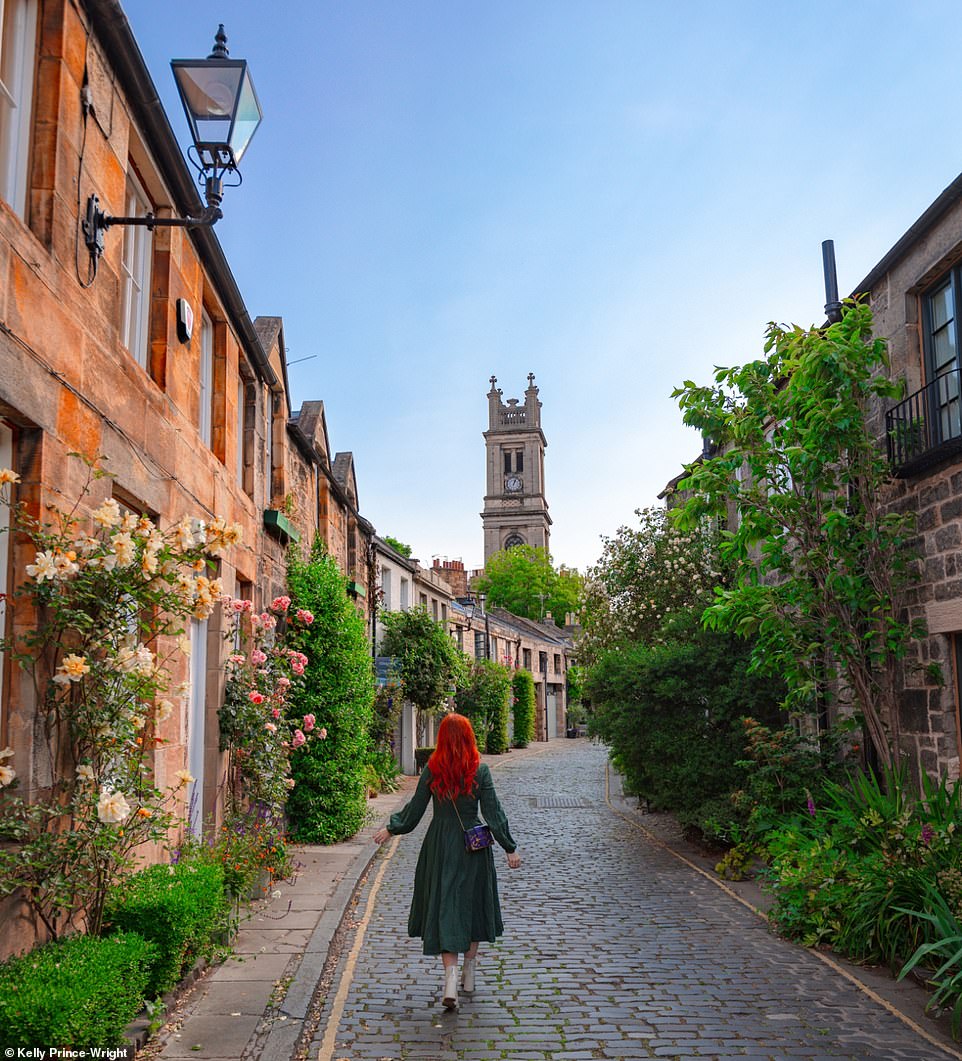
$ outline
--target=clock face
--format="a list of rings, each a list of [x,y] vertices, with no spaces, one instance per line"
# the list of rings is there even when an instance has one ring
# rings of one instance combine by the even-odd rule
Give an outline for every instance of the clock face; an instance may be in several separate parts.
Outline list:
[[[522,483],[520,478],[516,476],[509,476],[505,483],[506,490],[510,492],[519,492],[522,488]]]

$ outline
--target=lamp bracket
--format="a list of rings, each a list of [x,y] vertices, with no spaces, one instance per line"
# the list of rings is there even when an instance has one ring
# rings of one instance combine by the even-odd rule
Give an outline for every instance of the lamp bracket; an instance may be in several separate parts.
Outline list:
[[[100,210],[98,197],[92,194],[88,199],[85,217],[82,225],[86,246],[95,263],[104,252],[104,232],[111,226],[135,226],[146,227],[150,232],[155,228],[183,228],[212,227],[223,215],[220,206],[220,193],[216,190],[212,190],[208,180],[208,205],[198,217],[189,216],[185,218],[160,218],[151,213],[132,217],[106,215]]]

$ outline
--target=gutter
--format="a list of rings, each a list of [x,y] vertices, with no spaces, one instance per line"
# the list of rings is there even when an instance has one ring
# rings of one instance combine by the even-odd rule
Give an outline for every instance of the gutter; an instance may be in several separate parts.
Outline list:
[[[142,131],[164,181],[171,191],[176,209],[183,215],[196,215],[204,209],[197,187],[185,162],[180,148],[126,16],[118,0],[84,0],[93,29],[122,88],[138,128]],[[204,267],[222,300],[230,322],[263,381],[273,388],[280,384],[257,334],[220,243],[211,227],[187,229]]]

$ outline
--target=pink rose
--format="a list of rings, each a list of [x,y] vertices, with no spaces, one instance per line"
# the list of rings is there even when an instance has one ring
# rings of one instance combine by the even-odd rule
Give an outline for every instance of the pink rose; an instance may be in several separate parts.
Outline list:
[[[263,694],[255,690],[249,691],[248,697],[249,701],[254,704],[262,704],[265,698]]]
[[[277,678],[277,685],[281,690],[288,688],[291,684],[290,679],[285,676]]]
[[[326,739],[328,735],[328,730],[323,726],[318,732],[321,739]]]
[[[251,662],[255,665],[259,666],[267,661],[267,655],[262,650],[255,648],[251,653]]]
[[[288,596],[281,596],[274,599],[269,607],[273,611],[282,613],[287,612],[291,604],[291,598]]]
[[[305,609],[298,609],[296,613],[296,618],[300,621],[308,625],[314,622],[314,617],[312,613]]]
[[[303,728],[307,733],[314,729],[316,722],[315,714],[306,714],[303,718]]]
[[[305,743],[307,739],[305,735],[300,729],[296,729],[293,736],[292,743],[292,747],[295,748],[299,747]]]
[[[241,664],[245,662],[245,656],[238,654],[232,654],[229,658],[229,662],[233,664]]]
[[[265,730],[271,733],[277,733],[277,727],[273,722],[269,722],[264,725]]]
[[[276,707],[272,709],[271,714],[274,719],[278,719],[281,713],[279,708]]]

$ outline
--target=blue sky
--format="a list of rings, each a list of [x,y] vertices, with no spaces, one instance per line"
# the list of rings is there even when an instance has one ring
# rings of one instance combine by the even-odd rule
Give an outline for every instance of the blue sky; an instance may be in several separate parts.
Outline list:
[[[712,367],[756,357],[768,320],[808,324],[822,320],[821,240],[835,239],[842,294],[848,292],[962,168],[962,92],[957,43],[958,7],[950,2],[649,2],[645,0],[284,0],[270,5],[246,0],[126,0],[124,6],[177,134],[189,143],[168,60],[207,54],[218,22],[225,21],[232,56],[248,59],[266,117],[243,162],[244,186],[228,190],[218,231],[251,315],[282,316],[291,362],[294,402],[324,399],[333,448],[354,451],[362,511],[381,532],[408,541],[425,564],[435,555],[481,565],[487,377],[497,375],[505,397],[521,397],[530,370],[541,389],[554,560],[584,569],[601,554],[601,537],[634,517],[701,447],[669,395],[685,378],[707,383]]]

